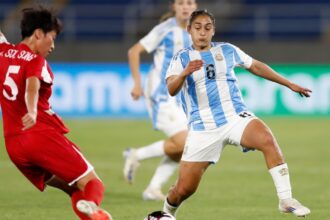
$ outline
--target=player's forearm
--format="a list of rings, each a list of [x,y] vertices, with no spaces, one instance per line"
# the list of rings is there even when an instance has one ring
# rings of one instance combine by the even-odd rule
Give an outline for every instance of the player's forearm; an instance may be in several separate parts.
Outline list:
[[[141,84],[141,77],[139,69],[140,61],[140,57],[138,56],[139,57],[132,59],[134,58],[130,59],[129,60],[129,64],[131,72],[132,77],[135,84]]]
[[[169,93],[171,96],[175,96],[181,89],[186,78],[187,77],[182,74],[179,75],[171,76],[167,79],[167,85]]]
[[[131,72],[132,77],[134,81],[135,85],[141,85],[140,65],[140,53],[136,48],[136,46],[133,46],[128,52],[128,59],[129,65]]]
[[[27,80],[26,86],[25,97],[25,102],[27,109],[28,113],[30,113],[34,115],[37,115],[37,107],[39,95],[40,83],[39,79],[36,77],[29,77]]]
[[[254,60],[252,65],[250,69],[248,70],[252,73],[268,80],[272,81],[290,88],[290,86],[291,82],[287,79],[279,74],[270,67],[264,63],[256,60]]]

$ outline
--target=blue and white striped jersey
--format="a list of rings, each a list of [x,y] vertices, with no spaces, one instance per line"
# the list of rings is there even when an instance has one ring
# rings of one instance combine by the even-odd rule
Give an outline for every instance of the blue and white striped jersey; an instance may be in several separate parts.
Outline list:
[[[231,118],[234,115],[247,110],[237,83],[237,79],[234,72],[234,68],[238,66],[245,68],[249,68],[252,63],[252,58],[237,47],[228,43],[212,43],[211,49],[205,52],[201,52],[193,49],[193,47],[189,47],[178,52],[173,58],[167,73],[166,78],[171,76],[180,74],[190,61],[200,59],[204,60],[204,66],[199,70],[193,73],[187,77],[183,85],[182,92],[182,102],[187,115],[190,130],[197,130],[197,131],[214,129],[227,123]]]
[[[172,58],[178,51],[191,45],[191,38],[188,32],[177,24],[176,19],[172,17],[161,23],[153,28],[145,37],[140,40],[140,44],[145,48],[148,53],[154,52],[154,59],[153,64],[149,73],[145,90],[146,96],[152,98],[156,102],[162,101],[166,101],[169,97],[165,79],[166,72],[168,68],[170,62]]]

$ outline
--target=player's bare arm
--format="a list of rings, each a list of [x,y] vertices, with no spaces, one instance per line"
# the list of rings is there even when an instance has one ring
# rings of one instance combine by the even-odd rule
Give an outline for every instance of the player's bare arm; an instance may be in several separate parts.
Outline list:
[[[184,82],[187,76],[200,69],[203,65],[203,61],[201,60],[192,60],[194,61],[190,61],[186,68],[181,72],[181,74],[168,77],[167,80],[167,85],[169,93],[172,96],[176,95],[181,89]]]
[[[131,47],[128,52],[128,59],[131,72],[134,81],[134,85],[131,91],[131,95],[133,99],[133,100],[137,100],[143,95],[143,91],[141,83],[141,75],[139,70],[140,62],[140,54],[144,52],[145,52],[145,50],[143,46],[139,43],[137,43]]]
[[[35,125],[36,124],[37,112],[37,105],[39,96],[40,82],[38,78],[33,76],[34,77],[31,77],[27,78],[26,82],[25,101],[27,109],[27,113],[22,117],[23,129],[24,130],[28,129]]]
[[[291,82],[287,79],[279,74],[266,64],[260,61],[254,59],[251,66],[248,70],[252,73],[256,75],[266,79],[277,83],[285,86],[289,88],[293,91],[298,93],[303,97],[310,97],[311,90],[307,88],[305,88],[292,82]]]

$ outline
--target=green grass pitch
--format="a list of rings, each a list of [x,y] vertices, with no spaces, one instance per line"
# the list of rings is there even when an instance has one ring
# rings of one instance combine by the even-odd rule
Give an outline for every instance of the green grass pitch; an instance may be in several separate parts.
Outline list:
[[[114,220],[142,220],[150,211],[161,210],[163,204],[159,202],[146,202],[141,199],[141,194],[151,177],[160,159],[152,159],[143,162],[138,171],[136,181],[133,185],[129,185],[124,182],[122,176],[122,168],[123,164],[122,151],[129,146],[138,146],[150,143],[165,137],[159,132],[153,131],[149,122],[144,120],[125,120],[91,119],[89,120],[66,120],[72,132],[67,136],[79,146],[86,157],[95,167],[97,172],[106,185],[106,192],[103,205],[113,216]],[[263,158],[260,152],[241,153],[237,148],[229,146],[223,152],[220,162],[208,169],[197,192],[183,204],[178,213],[177,218],[181,220],[275,220],[296,219],[291,215],[280,214],[277,209],[278,202],[271,178],[267,171]],[[289,166],[294,196],[311,209],[312,213],[307,219],[314,220],[323,220],[330,219],[330,143],[330,118],[301,118],[297,117],[289,118],[282,117],[278,118],[265,118],[266,123],[271,127],[281,147]],[[60,220],[70,220],[77,219],[71,210],[69,197],[55,189],[48,188],[45,193],[38,192],[18,171],[9,160],[4,147],[3,139],[1,134],[0,173],[0,220]],[[164,188],[165,192],[175,180],[175,175]]]

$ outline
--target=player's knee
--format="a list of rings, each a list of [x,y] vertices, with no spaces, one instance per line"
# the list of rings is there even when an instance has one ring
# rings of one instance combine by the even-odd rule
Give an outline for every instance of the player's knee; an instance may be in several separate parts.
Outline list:
[[[182,154],[182,151],[181,153],[171,154],[172,155],[167,155],[170,159],[176,162],[180,162]]]
[[[101,183],[103,187],[103,184],[101,180],[99,179],[94,171],[89,172],[86,176],[85,176],[80,179],[76,182],[77,187],[81,190],[83,190],[88,182],[93,181],[91,180],[96,180],[96,179],[100,181],[100,185]]]
[[[267,151],[270,150],[275,149],[277,147],[277,143],[276,140],[272,134],[267,132],[267,133],[264,134],[262,138],[262,142],[263,150]]]

